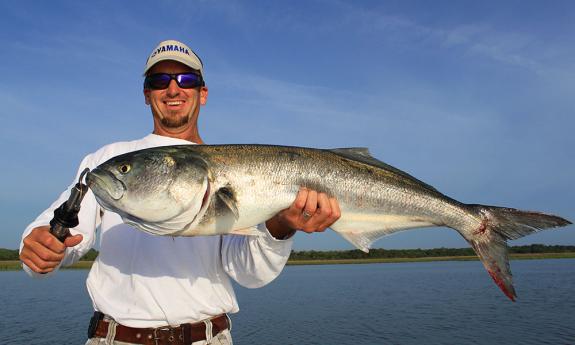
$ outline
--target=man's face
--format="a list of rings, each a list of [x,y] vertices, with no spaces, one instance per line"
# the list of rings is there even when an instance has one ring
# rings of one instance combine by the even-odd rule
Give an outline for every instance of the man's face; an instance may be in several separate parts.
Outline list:
[[[199,110],[200,105],[204,105],[207,100],[207,88],[205,87],[190,89],[184,89],[179,87],[175,80],[171,80],[168,88],[161,90],[154,90],[144,89],[145,103],[150,105],[153,113],[155,128],[160,127],[164,130],[170,132],[176,132],[183,131],[192,126],[197,125]],[[168,60],[157,63],[150,69],[149,74],[162,73],[176,74],[181,73],[193,72],[193,70],[187,66],[175,61]]]

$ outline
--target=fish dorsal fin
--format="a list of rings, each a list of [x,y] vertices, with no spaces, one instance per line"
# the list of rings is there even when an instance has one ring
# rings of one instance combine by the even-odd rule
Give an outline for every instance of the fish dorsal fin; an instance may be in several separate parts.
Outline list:
[[[354,157],[357,156],[374,159],[370,152],[368,148],[364,147],[352,147],[348,148],[337,148],[329,150],[345,156],[349,155]]]
[[[328,150],[342,157],[356,161],[383,169],[392,172],[408,179],[418,184],[424,185],[428,189],[438,192],[434,187],[423,182],[419,180],[405,172],[377,159],[372,156],[367,148],[358,147],[356,148],[340,148],[332,149]]]
[[[403,175],[407,175],[406,173],[377,159],[372,156],[367,148],[363,148],[341,148],[331,149],[328,150],[339,155],[340,156],[356,161],[371,165],[396,172],[397,172]],[[409,177],[414,178],[409,175]]]

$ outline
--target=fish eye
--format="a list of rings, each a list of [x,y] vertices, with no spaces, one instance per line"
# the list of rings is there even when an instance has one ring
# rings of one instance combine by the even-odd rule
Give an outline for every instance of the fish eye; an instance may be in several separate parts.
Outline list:
[[[128,164],[123,164],[118,167],[118,171],[122,174],[126,174],[131,170],[131,166]]]

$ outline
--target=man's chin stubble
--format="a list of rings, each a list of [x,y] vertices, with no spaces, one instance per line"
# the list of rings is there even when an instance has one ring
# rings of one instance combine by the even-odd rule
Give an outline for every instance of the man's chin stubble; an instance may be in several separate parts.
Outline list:
[[[168,118],[164,117],[159,120],[162,124],[162,125],[168,128],[178,128],[188,123],[188,117]]]

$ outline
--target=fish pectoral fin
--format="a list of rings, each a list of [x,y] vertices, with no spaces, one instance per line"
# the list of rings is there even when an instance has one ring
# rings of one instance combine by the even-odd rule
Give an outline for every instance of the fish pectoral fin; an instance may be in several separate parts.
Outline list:
[[[356,247],[364,252],[368,253],[371,246],[374,242],[383,237],[397,232],[402,230],[432,226],[436,226],[435,224],[425,221],[406,216],[388,215],[359,215],[347,215],[331,226],[331,228]]]
[[[239,218],[239,211],[237,206],[237,202],[235,197],[234,190],[230,187],[222,187],[216,192],[216,196],[225,206],[233,215],[236,220],[240,219]]]

